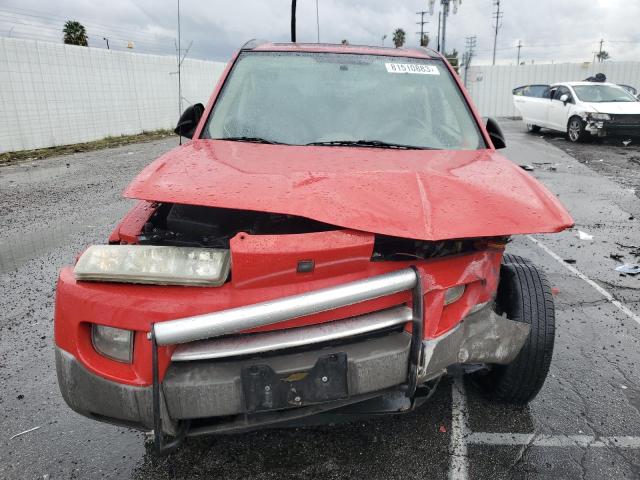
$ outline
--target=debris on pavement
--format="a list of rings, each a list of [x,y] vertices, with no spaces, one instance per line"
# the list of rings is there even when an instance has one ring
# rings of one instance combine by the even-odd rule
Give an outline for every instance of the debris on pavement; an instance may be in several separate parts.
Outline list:
[[[439,430],[442,433],[446,433],[447,431],[446,427],[444,425],[440,425]]]
[[[519,166],[526,171],[533,171],[534,169],[535,168],[531,165],[527,164],[523,164]]]
[[[577,261],[574,259],[563,259],[565,263],[570,264],[575,264]]]
[[[624,264],[615,268],[616,271],[626,274],[631,275],[635,275],[640,274],[640,265],[638,264]]]
[[[593,239],[593,235],[591,235],[583,231],[579,230],[575,236],[581,240],[592,241]]]
[[[632,143],[631,139],[627,139],[629,140],[622,141],[622,142],[625,147]]]
[[[554,286],[551,290],[553,296],[555,296],[559,294],[560,293],[560,289],[559,289],[555,287]]]
[[[18,437],[31,432],[37,430],[41,428],[41,425],[29,429],[18,433],[17,433],[10,437],[9,440],[11,440]]]
[[[624,256],[625,255],[619,254],[615,254],[613,253],[609,255],[609,257],[617,261],[620,261]]]

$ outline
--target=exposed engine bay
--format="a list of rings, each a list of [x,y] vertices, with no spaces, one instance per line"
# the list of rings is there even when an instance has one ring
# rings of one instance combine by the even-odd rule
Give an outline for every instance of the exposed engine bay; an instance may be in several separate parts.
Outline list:
[[[143,228],[138,240],[140,244],[201,247],[212,248],[229,248],[229,241],[240,232],[245,232],[251,235],[261,235],[298,234],[338,230],[343,228],[302,217],[274,213],[166,203],[160,204]],[[404,261],[414,259],[423,259],[446,256],[475,250],[476,239],[449,240],[432,242],[376,234],[372,261]]]

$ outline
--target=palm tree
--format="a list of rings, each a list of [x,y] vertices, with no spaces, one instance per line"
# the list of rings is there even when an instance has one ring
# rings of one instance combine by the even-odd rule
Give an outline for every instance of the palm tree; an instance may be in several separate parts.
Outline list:
[[[602,50],[596,55],[599,61],[599,62],[603,62],[606,60],[610,59],[610,56],[608,52],[604,50]]]
[[[72,20],[66,22],[63,29],[64,37],[64,43],[67,44],[83,46],[88,46],[86,31],[85,27],[77,21],[70,21]]]
[[[393,42],[396,48],[400,48],[404,45],[405,41],[406,34],[404,30],[400,28],[397,28],[393,33]]]

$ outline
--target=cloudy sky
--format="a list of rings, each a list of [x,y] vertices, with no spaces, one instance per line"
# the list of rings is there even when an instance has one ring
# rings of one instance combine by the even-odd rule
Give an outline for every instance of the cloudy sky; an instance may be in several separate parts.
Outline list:
[[[640,60],[640,0],[501,0],[503,16],[498,42],[497,58],[499,63],[515,63],[518,41],[522,42],[521,56],[524,61],[546,62],[591,61],[601,38],[612,60]],[[61,28],[66,19],[76,19],[87,27],[91,47],[106,48],[106,37],[113,49],[125,49],[128,42],[132,40],[135,51],[160,54],[175,54],[174,42],[177,35],[177,0],[3,0],[0,6],[0,35],[61,42]],[[180,0],[183,48],[193,42],[189,56],[202,59],[225,60],[248,39],[257,38],[284,41],[289,40],[290,0]],[[336,43],[345,38],[352,44],[381,44],[383,35],[388,35],[385,44],[390,46],[393,29],[400,27],[407,31],[407,45],[418,44],[418,11],[428,9],[426,0],[319,0],[320,41]],[[450,16],[447,27],[447,48],[464,49],[465,36],[477,35],[476,64],[490,63],[493,45],[492,13],[494,0],[463,0],[457,14]],[[316,42],[316,0],[298,0],[298,41]],[[426,18],[429,22],[425,28],[436,39],[438,4],[435,15]]]

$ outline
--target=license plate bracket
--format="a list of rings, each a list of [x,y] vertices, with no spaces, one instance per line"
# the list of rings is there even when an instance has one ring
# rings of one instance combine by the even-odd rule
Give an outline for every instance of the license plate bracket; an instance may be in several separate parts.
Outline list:
[[[309,405],[348,398],[348,362],[346,353],[340,352],[319,357],[314,366],[310,370],[282,375],[277,373],[268,365],[255,365],[243,368],[241,372],[241,378],[245,401],[245,405],[248,412],[257,412]]]

